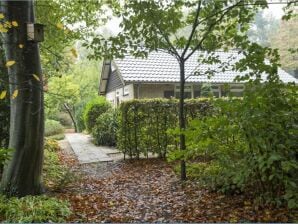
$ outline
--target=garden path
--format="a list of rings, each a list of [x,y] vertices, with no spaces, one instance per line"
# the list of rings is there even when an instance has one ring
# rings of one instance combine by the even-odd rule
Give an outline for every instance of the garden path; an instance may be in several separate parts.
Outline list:
[[[69,143],[75,154],[80,164],[92,163],[105,162],[113,162],[113,161],[121,159],[122,157],[119,151],[116,149],[112,147],[102,146],[95,146],[92,142],[92,136],[81,133],[66,133],[65,135],[66,139]]]

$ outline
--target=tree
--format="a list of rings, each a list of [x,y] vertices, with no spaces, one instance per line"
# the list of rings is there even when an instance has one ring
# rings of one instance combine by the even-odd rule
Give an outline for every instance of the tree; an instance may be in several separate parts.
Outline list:
[[[279,26],[279,20],[278,20],[271,16],[269,17],[265,17],[263,13],[263,11],[259,11],[255,16],[253,24],[248,33],[248,35],[251,41],[256,42],[262,46],[270,46],[270,42],[271,36],[277,35],[277,31]]]
[[[165,51],[177,59],[180,69],[180,88],[179,111],[180,145],[180,150],[185,150],[186,148],[184,131],[186,127],[186,123],[184,111],[184,88],[187,77],[185,75],[185,64],[190,57],[198,50],[206,51],[210,53],[207,58],[202,57],[198,58],[199,63],[219,63],[218,59],[213,52],[218,49],[223,49],[227,50],[230,47],[244,47],[249,44],[246,33],[252,20],[258,8],[266,6],[266,1],[258,1],[258,5],[254,0],[225,0],[219,1],[189,0],[167,1],[142,0],[138,1],[128,1],[123,4],[115,2],[113,6],[116,15],[122,19],[120,26],[122,30],[118,35],[107,39],[103,37],[95,37],[91,43],[86,45],[94,50],[93,58],[103,57],[107,59],[114,57],[123,57],[126,53],[141,57],[146,57],[149,52],[157,50]],[[186,165],[184,159],[181,162],[181,179],[186,180]],[[209,74],[213,71],[208,71],[203,74]]]
[[[5,173],[2,179],[2,190],[8,195],[23,196],[29,194],[37,194],[42,192],[41,175],[41,170],[43,154],[43,130],[44,123],[43,90],[43,77],[51,76],[65,64],[62,56],[64,52],[60,50],[74,43],[75,40],[83,37],[87,39],[103,20],[101,20],[101,9],[102,1],[76,1],[62,0],[58,2],[55,0],[46,1],[36,0],[34,6],[32,0],[27,1],[1,1],[1,18],[5,16],[6,21],[5,26],[0,26],[0,32],[5,33],[8,27],[12,28],[8,33],[4,35],[3,47],[5,52],[8,69],[10,90],[11,95],[10,128],[10,140],[9,147],[14,149],[13,157],[5,169]],[[27,41],[25,25],[28,22],[38,22],[47,25],[45,34],[46,38],[45,44],[41,46],[42,50],[42,59],[45,73],[42,74],[40,65],[39,48],[36,42]],[[33,8],[37,9],[37,17],[34,16]],[[1,90],[1,95],[6,90]],[[75,54],[73,50],[71,48],[71,53]],[[74,24],[81,25],[75,27]],[[10,94],[6,94],[7,99]],[[4,119],[8,119],[6,114]]]
[[[9,94],[7,90],[8,88],[8,82],[9,84],[7,70],[5,67],[5,55],[4,50],[2,47],[2,43],[0,43],[0,121],[1,119],[0,128],[0,148],[6,148],[8,147],[9,137],[9,115],[10,111],[9,104]]]
[[[44,117],[42,76],[38,44],[37,42],[27,40],[26,27],[27,22],[35,23],[33,1],[2,1],[2,10],[6,16],[7,20],[12,22],[14,27],[4,34],[4,45],[5,53],[8,69],[10,92],[12,96],[11,104],[10,123],[10,134],[9,147],[14,150],[12,158],[5,168],[1,184],[2,189],[8,196],[22,196],[30,194],[38,194],[42,192],[41,177],[43,153]]]
[[[282,68],[289,72],[294,73],[294,76],[296,71],[296,79],[298,76],[298,49],[297,45],[298,41],[298,11],[297,9],[296,16],[293,15],[289,20],[282,20],[278,31],[276,35],[272,36],[271,40],[272,46],[273,47],[278,49],[281,57],[281,62]]]

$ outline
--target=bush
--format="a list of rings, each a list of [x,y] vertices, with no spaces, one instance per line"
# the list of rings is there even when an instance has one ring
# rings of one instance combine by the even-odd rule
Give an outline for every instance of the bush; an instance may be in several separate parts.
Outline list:
[[[98,97],[88,102],[84,110],[83,116],[85,125],[88,131],[91,132],[93,128],[95,125],[96,121],[99,116],[107,111],[107,110],[111,108],[111,106],[106,100],[104,97]]]
[[[139,158],[140,154],[147,156],[149,152],[154,153],[159,155],[159,157],[165,158],[169,148],[175,148],[177,144],[173,136],[168,133],[168,129],[174,129],[178,124],[178,101],[173,99],[170,100],[166,99],[146,99],[144,100],[135,100],[124,102],[120,105],[119,128],[117,142],[117,148],[121,150],[126,155]],[[185,107],[187,119],[189,120],[206,115],[212,110],[212,108],[207,99],[203,100],[195,99],[197,100],[186,100]]]
[[[38,223],[61,222],[66,222],[66,220],[71,214],[70,206],[68,202],[60,200],[55,198],[51,198],[46,196],[28,196],[21,198],[7,198],[3,196],[0,196],[0,215],[4,222],[17,223]]]
[[[52,120],[46,120],[45,123],[45,136],[49,136],[53,135],[62,134],[64,132],[64,128],[63,127],[58,121]]]
[[[108,110],[108,111],[104,113],[97,118],[96,123],[92,130],[92,135],[94,139],[94,141],[96,145],[100,145],[115,146],[116,144],[116,137],[118,124],[117,123],[117,111],[115,110]]]
[[[289,208],[298,208],[298,202],[297,186],[298,180],[298,142],[297,138],[298,128],[298,95],[297,86],[289,84],[283,84],[277,80],[272,80],[261,84],[256,82],[248,84],[245,89],[243,99],[218,99],[213,101],[214,109],[212,114],[192,121],[185,132],[187,143],[187,151],[175,151],[169,157],[175,160],[186,159],[191,166],[190,174],[196,178],[205,186],[225,192],[248,192],[261,204],[266,203],[280,205],[287,203]]]

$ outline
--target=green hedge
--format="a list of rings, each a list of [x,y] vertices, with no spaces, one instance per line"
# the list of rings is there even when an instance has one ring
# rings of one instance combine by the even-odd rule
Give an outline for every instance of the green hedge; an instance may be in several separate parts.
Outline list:
[[[118,124],[117,119],[117,110],[112,109],[102,114],[96,119],[96,123],[92,130],[92,135],[94,139],[94,143],[97,145],[101,145],[114,146],[116,145],[116,137]]]
[[[139,158],[141,154],[148,156],[148,153],[158,154],[160,158],[165,158],[169,148],[176,147],[176,142],[173,136],[168,133],[168,129],[175,129],[178,124],[178,100],[172,99],[145,99],[140,100],[135,100],[124,102],[120,105],[119,125],[117,143],[117,147],[127,156]],[[212,106],[207,99],[193,99],[191,100],[186,100],[185,103],[186,118],[189,120],[209,114],[212,110]]]
[[[85,126],[89,132],[91,132],[96,123],[96,120],[100,115],[104,113],[111,108],[111,106],[109,102],[107,102],[105,98],[101,96],[93,99],[86,104],[83,115]]]

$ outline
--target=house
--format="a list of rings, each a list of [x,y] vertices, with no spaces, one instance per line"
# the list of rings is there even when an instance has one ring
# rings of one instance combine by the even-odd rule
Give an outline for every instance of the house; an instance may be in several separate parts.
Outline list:
[[[162,98],[179,97],[180,92],[179,81],[179,65],[177,61],[173,56],[161,51],[149,53],[148,58],[136,58],[129,55],[122,59],[116,59],[111,61],[105,60],[103,63],[102,71],[100,79],[99,94],[106,96],[107,100],[111,102],[114,106],[118,106],[121,102],[133,99],[152,98]],[[201,96],[201,88],[204,83],[210,83],[214,96],[221,97],[226,95],[226,86],[229,85],[230,94],[237,96],[241,96],[244,88],[243,83],[234,81],[235,77],[243,74],[234,71],[228,70],[216,73],[210,78],[205,75],[196,75],[202,73],[208,70],[218,70],[219,64],[210,65],[206,64],[198,65],[198,57],[205,54],[201,52],[197,52],[188,59],[185,65],[185,75],[187,78],[185,86],[185,98],[196,98]],[[243,56],[236,51],[227,52],[219,51],[214,54],[222,61],[221,65],[228,62],[234,63],[239,60]],[[284,83],[292,82],[298,83],[298,80],[293,77],[281,69],[277,72]]]

